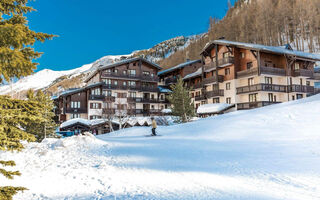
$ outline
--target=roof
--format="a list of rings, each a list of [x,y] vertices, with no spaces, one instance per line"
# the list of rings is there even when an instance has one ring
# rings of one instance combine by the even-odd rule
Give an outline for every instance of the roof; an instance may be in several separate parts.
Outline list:
[[[158,75],[161,75],[174,71],[174,70],[184,68],[185,66],[199,62],[201,62],[201,60],[191,60],[193,61],[188,61],[177,65],[173,67],[166,69],[162,71],[158,72]]]
[[[160,70],[163,69],[160,66],[155,63],[148,61],[148,60],[141,57],[134,57],[136,58],[131,58],[122,60],[114,63],[103,66],[98,67],[97,69],[90,74],[89,75],[85,80],[85,82],[86,82],[98,73],[99,71],[110,68],[124,64],[129,63],[140,60],[143,62],[147,63],[155,67]]]
[[[235,106],[234,104],[220,103],[215,103],[213,104],[208,104],[200,105],[197,110],[197,114],[213,114],[222,112],[230,108]]]
[[[202,68],[200,68],[195,72],[187,75],[182,79],[184,80],[195,77],[200,76],[202,73]]]
[[[241,48],[250,49],[259,51],[275,53],[276,54],[284,54],[294,56],[296,56],[300,58],[305,58],[317,61],[320,61],[320,54],[316,54],[304,52],[303,51],[291,50],[289,46],[285,47],[273,46],[269,46],[257,44],[247,43],[237,42],[225,40],[214,40],[213,42],[207,43],[203,50],[201,54],[205,53],[206,52],[216,44],[234,46]]]
[[[60,128],[65,128],[76,124],[80,124],[90,127],[99,125],[107,123],[109,121],[106,119],[94,119],[90,120],[81,118],[76,118],[63,122],[60,126]],[[117,124],[119,123],[113,120],[112,122],[113,124]]]
[[[100,82],[96,83],[90,84],[84,87],[80,88],[72,89],[65,91],[60,94],[60,96],[65,96],[70,95],[81,92],[87,89],[88,89],[104,84],[103,82]]]
[[[162,93],[171,93],[172,91],[171,90],[161,86],[158,86],[158,88],[161,94]]]

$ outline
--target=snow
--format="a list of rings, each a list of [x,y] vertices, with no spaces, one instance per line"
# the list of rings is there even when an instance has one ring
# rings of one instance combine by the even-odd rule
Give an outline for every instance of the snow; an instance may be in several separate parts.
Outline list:
[[[160,112],[165,113],[172,113],[172,110],[170,109],[164,109]]]
[[[161,94],[162,93],[170,93],[173,92],[169,89],[159,86],[158,87],[158,88]]]
[[[202,74],[202,68],[199,68],[196,72],[192,73],[189,74],[184,77],[183,80],[191,78],[198,76]]]
[[[91,136],[77,136],[61,139],[47,139],[40,143],[25,144],[26,148],[21,153],[1,152],[0,157],[4,160],[14,159],[18,165],[11,170],[19,169],[23,175],[10,180],[0,177],[0,185],[26,186],[29,190],[15,196],[15,200],[36,199],[42,200],[109,199],[207,199],[230,200],[236,199],[283,200],[311,200],[320,199],[320,100],[320,96],[316,95],[308,98],[287,103],[278,104],[253,110],[239,111],[198,120],[190,123],[167,126],[158,126],[157,131],[160,137],[144,137],[151,132],[150,127],[134,127],[95,137]]]
[[[237,42],[225,40],[215,40],[212,42],[207,44],[204,49],[206,49],[209,45],[213,43],[222,44],[227,44],[232,45],[249,48],[258,49],[276,53],[283,54],[291,55],[301,57],[303,57],[316,60],[320,60],[320,54],[317,54],[309,53],[301,51],[285,49],[285,48],[277,46],[268,46],[264,45],[247,43]]]
[[[64,122],[60,125],[60,129],[61,128],[67,127],[74,124],[79,123],[89,126],[91,125],[91,124],[90,120],[85,119],[81,118],[73,118],[75,119],[71,119]]]
[[[197,110],[197,113],[200,114],[201,114],[218,113],[223,111],[233,106],[234,106],[234,104],[220,103],[217,103],[213,104],[208,104],[200,105]]]

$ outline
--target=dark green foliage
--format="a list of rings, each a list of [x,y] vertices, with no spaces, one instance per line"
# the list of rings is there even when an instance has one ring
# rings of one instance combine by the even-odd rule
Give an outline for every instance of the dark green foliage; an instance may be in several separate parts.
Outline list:
[[[170,96],[169,95],[169,100],[172,106],[172,114],[175,116],[179,116],[181,121],[186,123],[189,119],[195,115],[194,110],[194,106],[189,95],[189,90],[185,87],[184,86],[183,79],[179,78],[177,83],[171,86],[172,92]]]
[[[39,115],[41,115],[44,120],[42,121],[34,121],[27,126],[26,129],[27,132],[32,134],[36,136],[37,140],[37,141],[41,141],[46,137],[53,137],[56,129],[57,125],[54,120],[54,104],[49,95],[45,94],[40,90],[34,96],[34,91],[30,90],[29,90],[27,94],[27,98],[30,100],[37,102],[39,105],[38,111]]]

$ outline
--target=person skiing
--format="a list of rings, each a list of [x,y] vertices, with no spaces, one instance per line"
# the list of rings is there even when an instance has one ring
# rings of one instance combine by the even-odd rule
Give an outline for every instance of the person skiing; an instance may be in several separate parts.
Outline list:
[[[152,136],[156,136],[156,132],[157,124],[154,118],[155,117],[151,117],[152,123]]]

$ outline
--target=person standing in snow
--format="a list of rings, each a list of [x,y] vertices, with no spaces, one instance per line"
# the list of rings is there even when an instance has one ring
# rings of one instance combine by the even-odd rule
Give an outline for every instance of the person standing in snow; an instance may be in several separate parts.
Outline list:
[[[156,132],[157,124],[154,118],[155,117],[151,117],[152,123],[152,135],[155,136],[156,136]]]

